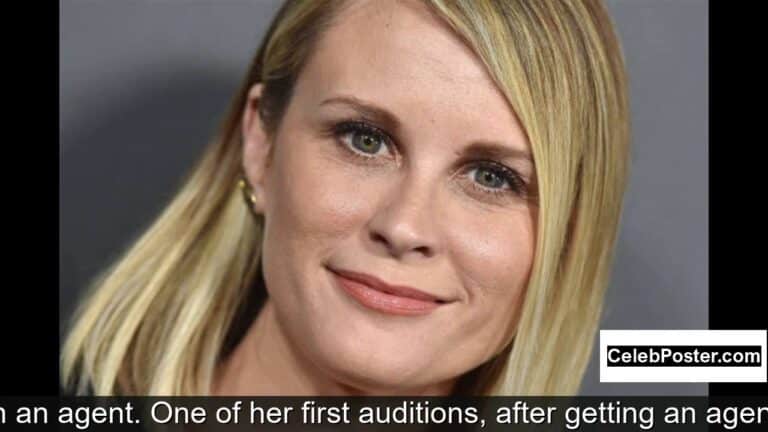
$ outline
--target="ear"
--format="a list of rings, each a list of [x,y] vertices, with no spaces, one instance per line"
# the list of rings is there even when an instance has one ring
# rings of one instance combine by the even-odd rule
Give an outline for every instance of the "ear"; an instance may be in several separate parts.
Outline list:
[[[242,157],[245,176],[252,189],[254,210],[258,213],[263,213],[265,205],[264,180],[269,157],[271,143],[266,134],[259,112],[259,106],[263,85],[259,83],[250,88],[243,115],[242,122],[243,153]]]

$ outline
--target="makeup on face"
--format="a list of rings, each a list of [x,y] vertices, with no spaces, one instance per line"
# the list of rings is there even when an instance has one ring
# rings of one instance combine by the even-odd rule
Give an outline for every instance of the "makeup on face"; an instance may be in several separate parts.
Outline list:
[[[262,186],[264,204],[263,271],[275,325],[269,325],[304,363],[313,365],[327,379],[368,394],[413,393],[441,388],[498,353],[512,339],[511,327],[520,309],[533,259],[536,210],[536,175],[526,134],[507,101],[487,73],[484,65],[443,22],[414,2],[364,2],[350,8],[324,34],[299,77],[275,139],[271,158]],[[263,356],[270,357],[269,347],[261,347]],[[274,359],[275,364],[291,364],[283,359]]]
[[[445,297],[434,295],[410,286],[389,284],[370,274],[328,268],[334,275],[341,289],[362,306],[387,314],[408,316],[429,314],[437,308],[455,301]]]

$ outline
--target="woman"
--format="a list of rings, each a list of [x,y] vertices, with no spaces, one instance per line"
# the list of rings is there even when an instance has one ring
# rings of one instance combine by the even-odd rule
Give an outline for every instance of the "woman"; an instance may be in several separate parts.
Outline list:
[[[592,348],[618,226],[628,155],[628,116],[622,56],[607,13],[599,1],[348,1],[287,1],[272,22],[223,128],[180,192],[154,224],[102,278],[81,307],[62,352],[63,385],[77,393],[177,395],[213,394],[242,395],[327,395],[572,394],[577,391]]]

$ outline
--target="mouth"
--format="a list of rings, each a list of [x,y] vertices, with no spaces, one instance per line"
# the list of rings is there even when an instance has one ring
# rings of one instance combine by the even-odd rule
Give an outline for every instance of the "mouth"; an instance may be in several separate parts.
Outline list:
[[[424,315],[432,312],[439,307],[449,303],[446,299],[438,297],[408,286],[387,284],[374,276],[356,272],[327,268],[333,275],[339,287],[353,299],[363,306],[381,312],[394,315]]]

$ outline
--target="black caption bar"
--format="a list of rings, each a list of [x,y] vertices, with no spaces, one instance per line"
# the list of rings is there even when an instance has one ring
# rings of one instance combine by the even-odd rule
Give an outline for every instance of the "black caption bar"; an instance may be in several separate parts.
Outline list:
[[[607,366],[612,367],[746,367],[762,366],[761,346],[692,346],[662,345],[624,346],[608,345],[607,350]]]
[[[259,431],[406,432],[457,431],[508,432],[512,431],[545,432],[604,432],[641,431],[708,432],[712,430],[765,430],[768,425],[768,409],[763,398],[664,397],[537,397],[519,398],[503,397],[481,398],[377,398],[369,397],[349,398],[329,397],[307,398],[228,398],[224,397],[142,398],[0,398],[0,430],[50,430],[80,432],[122,432]]]

